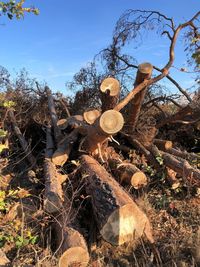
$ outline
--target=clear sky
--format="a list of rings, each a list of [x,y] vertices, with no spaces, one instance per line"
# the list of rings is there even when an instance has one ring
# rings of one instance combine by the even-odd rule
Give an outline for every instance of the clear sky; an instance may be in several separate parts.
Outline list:
[[[65,91],[65,85],[79,69],[93,59],[93,56],[110,43],[113,30],[116,22],[119,17],[125,10],[130,9],[156,10],[165,14],[170,17],[174,17],[178,21],[183,22],[195,14],[200,8],[200,0],[95,0],[27,0],[27,5],[33,5],[40,9],[40,15],[36,16],[27,14],[23,20],[15,20],[11,21],[1,18],[1,22],[6,24],[0,27],[1,40],[0,43],[0,65],[4,66],[12,73],[25,67],[31,75],[41,81],[45,80],[53,90]],[[149,61],[153,64],[161,67],[166,61],[168,53],[166,49],[166,41],[154,36],[143,43],[136,53],[132,48],[133,55],[137,58],[139,62]],[[186,88],[192,84],[192,79],[186,74],[172,70],[172,75]],[[175,65],[180,67],[184,66],[186,60],[183,54],[179,44],[176,50],[177,59]]]

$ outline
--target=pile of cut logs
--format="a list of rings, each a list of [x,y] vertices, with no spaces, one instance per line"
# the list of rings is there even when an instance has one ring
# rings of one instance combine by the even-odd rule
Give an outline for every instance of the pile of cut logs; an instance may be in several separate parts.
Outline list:
[[[197,154],[189,153],[173,148],[173,142],[166,140],[155,139],[160,127],[169,122],[180,120],[192,113],[196,107],[191,104],[181,109],[174,115],[155,125],[145,134],[138,133],[136,128],[144,98],[148,88],[144,88],[136,93],[129,102],[128,115],[125,122],[121,110],[127,103],[123,100],[119,103],[120,89],[120,83],[115,78],[105,78],[100,87],[101,100],[102,104],[101,110],[86,110],[83,115],[74,115],[67,118],[58,119],[52,94],[49,88],[45,88],[51,123],[46,129],[46,151],[44,161],[45,188],[44,197],[44,210],[57,218],[53,227],[56,234],[57,249],[60,253],[59,266],[69,266],[73,263],[77,263],[81,266],[87,266],[89,259],[89,255],[85,238],[77,229],[76,217],[69,219],[69,214],[73,214],[73,206],[68,197],[63,192],[63,183],[67,184],[70,174],[60,174],[59,169],[70,159],[70,155],[76,148],[77,158],[80,162],[78,171],[86,180],[86,192],[90,197],[96,224],[103,239],[114,245],[119,245],[145,236],[153,246],[154,240],[151,225],[147,216],[122,186],[128,183],[136,190],[146,186],[149,179],[143,171],[129,160],[125,160],[120,152],[129,153],[132,147],[137,150],[139,154],[144,156],[145,160],[157,170],[164,166],[167,172],[169,181],[176,187],[180,176],[190,184],[200,186],[200,171],[189,164],[188,160],[197,160]],[[9,110],[9,114],[15,133],[18,137],[21,145],[26,153],[28,160],[33,167],[36,162],[16,123],[13,110]],[[153,67],[148,62],[139,65],[134,87],[151,78]],[[118,139],[126,141],[122,144],[113,138],[116,134]],[[162,159],[162,163],[158,159]]]

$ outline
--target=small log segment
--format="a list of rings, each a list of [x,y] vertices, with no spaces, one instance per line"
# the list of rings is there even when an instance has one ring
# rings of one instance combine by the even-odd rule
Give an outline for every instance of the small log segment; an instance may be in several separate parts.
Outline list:
[[[110,174],[95,160],[89,156],[85,155],[81,157],[82,165],[82,170],[84,174],[88,174],[87,179],[88,184],[86,188],[87,192],[91,195],[92,201],[93,210],[95,215],[98,227],[103,238],[108,242],[114,245],[120,245],[128,241],[132,240],[136,240],[145,234],[148,240],[152,243],[154,243],[151,227],[150,223],[147,217],[140,209],[133,200],[120,186]]]
[[[79,231],[72,227],[67,225],[66,220],[67,214],[64,215],[66,216],[60,216],[57,221],[58,222],[54,224],[54,229],[56,237],[56,243],[58,252],[61,256],[59,258],[59,267],[66,267],[77,266],[84,267],[88,266],[89,260],[89,255],[86,243],[84,238]]]
[[[167,140],[155,139],[154,138],[154,142],[153,140],[154,144],[158,147],[158,149],[165,151],[172,148],[173,144],[172,141]]]
[[[120,90],[120,86],[119,81],[111,77],[109,78],[104,79],[100,86],[101,98],[102,105],[101,110],[102,108],[102,113],[106,111],[107,110],[113,109],[117,104],[119,100]]]
[[[46,135],[46,149],[44,163],[44,170],[45,182],[44,203],[44,210],[49,213],[53,213],[57,212],[61,209],[63,201],[63,193],[61,183],[59,180],[58,174],[55,166],[51,160],[52,155],[53,153],[54,145],[53,140],[51,134],[51,130],[48,126],[47,128]]]
[[[89,127],[87,127],[87,134],[84,141],[83,145],[83,149],[91,153],[95,152],[98,148],[100,144],[100,147],[108,138],[110,136],[114,134],[115,134],[121,130],[124,124],[124,120],[123,117],[120,112],[113,110],[106,110],[94,124]]]
[[[89,125],[93,124],[96,120],[101,114],[99,110],[95,109],[91,110],[89,110],[84,112],[83,115],[84,120],[89,124],[91,124]]]
[[[51,123],[53,127],[54,133],[54,135],[56,143],[58,143],[61,137],[62,137],[61,130],[58,126],[58,124],[57,126],[58,120],[55,107],[53,96],[52,97],[51,91],[48,87],[47,85],[45,88],[45,91],[47,96],[48,102],[48,106],[51,119]]]
[[[120,184],[128,184],[133,186],[133,188],[138,189],[146,185],[147,185],[147,178],[145,174],[139,169],[134,165],[128,162],[123,162],[123,161],[117,153],[112,149],[112,151],[109,151],[107,152],[109,156],[108,161],[110,169],[114,176],[115,177],[119,179]]]
[[[139,116],[141,107],[148,89],[148,87],[145,87],[144,89],[137,94],[135,96],[130,102],[130,106],[129,115],[127,122],[127,129],[128,133],[132,133],[135,129]],[[135,87],[141,83],[145,80],[150,79],[152,74],[153,66],[149,63],[143,63],[138,66],[138,69],[134,86]]]
[[[36,160],[34,156],[33,156],[31,152],[30,147],[25,139],[18,126],[15,118],[14,113],[12,109],[9,109],[8,111],[8,115],[10,119],[12,126],[17,137],[24,152],[26,156],[26,157],[31,165],[34,166],[36,164]]]
[[[74,129],[72,132],[63,138],[60,143],[58,143],[57,147],[58,147],[56,151],[54,152],[52,156],[52,160],[53,164],[57,165],[58,166],[63,166],[67,161],[69,157],[71,151],[75,142],[77,141],[79,132],[78,129]]]

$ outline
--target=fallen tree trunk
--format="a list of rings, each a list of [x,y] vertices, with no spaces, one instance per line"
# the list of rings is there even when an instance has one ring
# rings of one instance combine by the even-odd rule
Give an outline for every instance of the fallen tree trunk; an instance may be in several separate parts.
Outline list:
[[[106,111],[106,110],[110,110],[114,108],[117,104],[119,100],[120,88],[120,86],[119,81],[113,78],[108,78],[104,79],[100,86],[101,98],[102,105],[101,110],[102,108],[102,113]]]
[[[99,163],[92,158],[84,154],[81,159],[83,165],[82,170],[84,174],[88,174],[87,179],[88,184],[86,190],[91,196],[92,200],[92,204],[98,227],[103,238],[108,242],[114,245],[120,245],[128,241],[132,240],[136,240],[145,234],[148,240],[152,243],[154,243],[151,227],[150,223],[147,217],[140,209],[133,200],[119,185],[107,172]]]
[[[103,113],[100,117],[94,124],[89,127],[87,127],[87,134],[84,141],[83,145],[83,149],[91,153],[94,153],[98,148],[98,146],[101,146],[108,138],[110,136],[117,133],[118,132],[122,129],[124,122],[123,116],[118,111],[112,110],[107,110],[107,111]]]
[[[9,109],[8,111],[8,115],[10,119],[12,126],[17,137],[24,152],[26,156],[26,157],[31,165],[34,166],[36,164],[36,160],[32,154],[30,148],[30,147],[22,134],[18,126],[15,118],[14,113],[12,109]]]
[[[54,152],[52,156],[52,160],[53,164],[57,165],[58,166],[63,166],[67,161],[69,157],[71,151],[75,142],[77,141],[79,132],[78,129],[74,129],[71,133],[64,138],[60,143],[58,143],[57,147],[58,147],[56,151]]]
[[[135,129],[139,116],[141,108],[143,101],[148,89],[148,87],[145,87],[144,89],[137,94],[136,95],[130,102],[129,105],[130,109],[129,110],[129,116],[127,122],[127,129],[128,133],[132,133]],[[150,63],[143,63],[138,66],[138,69],[134,86],[135,87],[140,84],[145,80],[147,80],[151,78],[153,67]]]
[[[44,170],[45,182],[44,203],[44,210],[49,213],[53,213],[57,212],[61,209],[63,201],[63,193],[61,183],[59,180],[58,174],[55,166],[51,160],[51,157],[53,153],[54,143],[53,145],[53,140],[51,134],[51,129],[47,127],[46,138],[46,150],[44,162]]]

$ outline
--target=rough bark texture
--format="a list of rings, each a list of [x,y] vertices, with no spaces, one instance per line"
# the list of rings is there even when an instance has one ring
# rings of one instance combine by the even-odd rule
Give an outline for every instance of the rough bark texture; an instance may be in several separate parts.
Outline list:
[[[61,183],[57,174],[56,168],[54,164],[52,163],[51,158],[53,151],[53,141],[51,136],[51,132],[50,128],[47,128],[47,137],[46,152],[44,162],[44,169],[45,183],[44,204],[44,210],[49,213],[54,213],[58,211],[62,207],[63,199],[63,193]]]
[[[147,87],[143,89],[145,90],[140,91],[130,102],[130,106],[129,115],[127,122],[127,129],[129,133],[132,133],[134,130],[138,120],[140,112],[141,107],[148,88]],[[144,63],[139,65],[136,78],[134,85],[135,87],[147,79],[150,79],[152,73],[153,67],[150,63]]]
[[[92,158],[86,155],[81,158],[83,165],[83,172],[87,174],[87,182],[88,180],[87,192],[91,195],[93,208],[97,223],[99,229],[101,234],[104,239],[112,244],[117,245],[123,244],[124,242],[139,238],[144,234],[147,236],[148,240],[152,243],[154,242],[151,229],[150,223],[147,217],[140,209],[132,199],[107,172],[99,163]]]
[[[100,88],[101,96],[102,108],[102,112],[112,109],[116,106],[119,100],[120,88],[120,86],[119,81],[113,78],[106,78],[101,84]]]
[[[104,112],[98,120],[90,127],[88,127],[87,134],[83,144],[83,148],[87,151],[91,153],[96,152],[94,151],[98,149],[98,145],[101,145],[100,146],[106,141],[108,137],[119,132],[122,128],[124,123],[123,116],[118,112],[114,110],[109,110],[105,112]]]
[[[36,164],[36,160],[32,154],[30,148],[30,147],[22,134],[18,126],[15,118],[14,113],[12,109],[11,109],[9,110],[8,111],[8,115],[12,124],[12,126],[17,137],[24,152],[30,164],[33,166]]]
[[[60,143],[58,143],[57,147],[58,147],[57,149],[52,156],[52,161],[55,165],[59,166],[63,166],[67,161],[69,157],[72,147],[73,149],[73,144],[77,141],[78,137],[78,129],[74,129],[71,133],[64,138]]]

